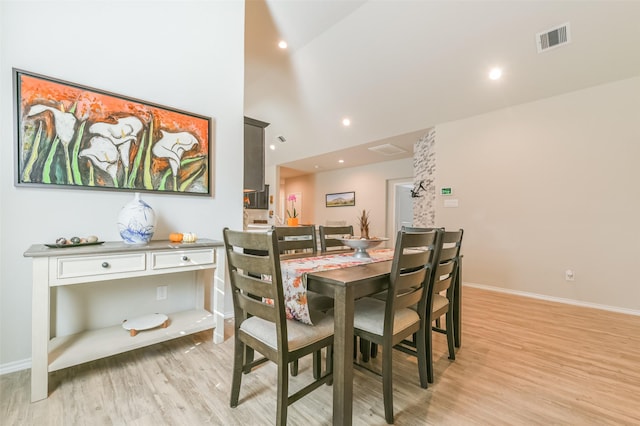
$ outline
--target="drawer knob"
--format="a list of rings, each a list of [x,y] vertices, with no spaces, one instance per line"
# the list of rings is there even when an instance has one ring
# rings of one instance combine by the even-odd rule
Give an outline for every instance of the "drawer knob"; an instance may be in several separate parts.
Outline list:
[[[182,261],[187,261],[189,260],[188,256],[184,255],[183,257],[182,255]]]
[[[101,266],[104,268],[108,268],[110,266],[108,262],[103,262]]]

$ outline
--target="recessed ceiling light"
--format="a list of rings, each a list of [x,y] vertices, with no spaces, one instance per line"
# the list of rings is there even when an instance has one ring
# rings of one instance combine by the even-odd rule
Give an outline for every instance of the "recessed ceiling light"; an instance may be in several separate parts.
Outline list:
[[[348,118],[343,118],[342,122],[343,126],[347,127],[350,126],[351,122],[352,121]]]
[[[501,78],[502,74],[502,69],[497,67],[495,67],[491,69],[489,73],[489,78],[492,80],[498,80]]]
[[[342,164],[343,162],[344,164],[344,160],[342,159],[338,160],[338,162]]]
[[[282,49],[286,49],[288,46],[287,42],[283,40],[281,40],[280,42],[279,40],[278,47]]]
[[[315,170],[316,169],[319,169],[321,167],[318,165],[314,165]]]
[[[269,146],[271,150],[275,150],[275,148],[276,148],[274,144],[272,144]]]

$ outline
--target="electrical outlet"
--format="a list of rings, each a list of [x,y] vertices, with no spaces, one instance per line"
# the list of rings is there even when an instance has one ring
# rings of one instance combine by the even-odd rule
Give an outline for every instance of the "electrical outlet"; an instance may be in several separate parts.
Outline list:
[[[157,289],[157,300],[163,300],[167,299],[168,287],[166,286],[158,286]]]
[[[574,281],[575,277],[575,272],[571,269],[567,269],[565,272],[565,280],[568,281]]]

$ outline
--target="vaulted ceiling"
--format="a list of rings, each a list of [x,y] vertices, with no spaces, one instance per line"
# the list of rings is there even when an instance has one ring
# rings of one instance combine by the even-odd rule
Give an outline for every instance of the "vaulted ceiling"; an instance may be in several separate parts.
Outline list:
[[[419,135],[435,125],[618,80],[640,75],[640,1],[446,1],[372,0],[368,1],[334,0],[247,0],[246,5],[246,27],[245,114],[270,123],[267,145],[274,144],[276,149],[267,151],[267,164],[287,166],[305,173],[398,158],[371,153],[366,146],[390,143],[409,148]],[[560,47],[538,54],[535,35],[567,23],[570,30],[570,42]],[[488,78],[489,69],[495,66],[503,67],[503,77],[495,82]],[[277,42],[285,39],[289,45],[287,50],[278,49]],[[345,128],[340,121],[345,117],[351,118],[351,125]],[[346,163],[339,165],[335,161],[342,156]]]

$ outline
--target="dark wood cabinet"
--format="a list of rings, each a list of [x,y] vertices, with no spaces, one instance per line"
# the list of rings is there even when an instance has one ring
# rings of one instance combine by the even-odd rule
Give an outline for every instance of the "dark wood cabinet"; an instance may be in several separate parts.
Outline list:
[[[244,117],[244,192],[263,191],[264,187],[265,153],[265,128],[270,124],[248,117]]]
[[[261,209],[265,210],[269,208],[269,185],[265,183],[263,191],[259,191],[247,193],[248,203],[246,204],[246,208],[251,209]]]

